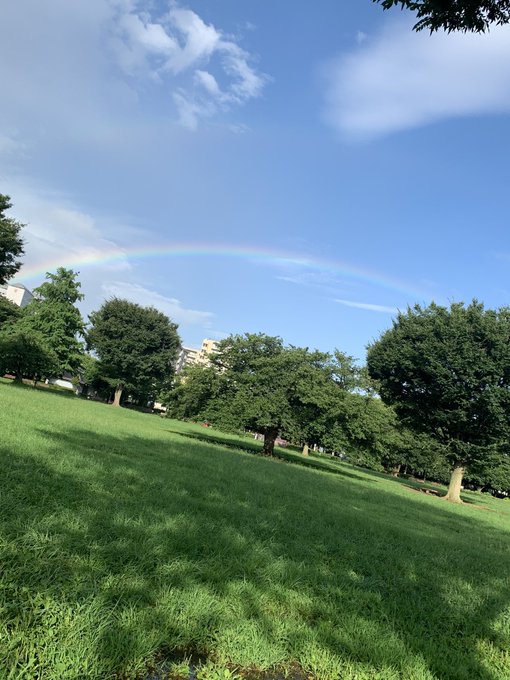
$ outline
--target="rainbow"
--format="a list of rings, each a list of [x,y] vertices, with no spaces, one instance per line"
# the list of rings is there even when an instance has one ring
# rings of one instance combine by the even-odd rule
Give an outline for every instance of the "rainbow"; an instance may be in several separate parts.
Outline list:
[[[338,260],[263,248],[257,246],[193,243],[172,243],[155,246],[119,248],[99,252],[95,250],[74,255],[69,255],[65,258],[52,258],[31,266],[23,267],[16,279],[21,282],[43,277],[47,271],[53,271],[60,266],[81,270],[89,267],[155,260],[212,258],[237,260],[275,266],[293,266],[312,271],[316,271],[359,281],[373,286],[398,292],[413,300],[428,297],[423,291],[408,283],[387,275],[343,262]]]

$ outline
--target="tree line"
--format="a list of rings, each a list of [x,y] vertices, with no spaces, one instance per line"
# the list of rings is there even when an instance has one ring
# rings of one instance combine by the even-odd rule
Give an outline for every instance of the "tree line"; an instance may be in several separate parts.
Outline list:
[[[118,406],[126,393],[142,401],[158,398],[168,406],[168,415],[182,419],[205,420],[224,430],[257,432],[264,435],[262,454],[272,456],[279,435],[302,447],[305,456],[312,446],[346,456],[352,463],[395,474],[406,472],[450,484],[446,499],[459,503],[461,484],[510,491],[510,307],[491,311],[478,302],[410,307],[396,316],[390,328],[368,347],[366,367],[339,350],[329,353],[285,344],[281,338],[261,334],[232,335],[220,342],[208,365],[191,365],[175,380],[174,368],[181,342],[175,324],[158,310],[115,298],[108,300],[84,322],[76,304],[83,299],[77,273],[61,267],[34,291],[34,299],[22,311],[0,296],[0,374],[12,373],[18,381],[27,377],[35,381],[66,372],[82,374],[82,380],[104,395],[113,394],[113,403]],[[9,197],[0,195],[0,285],[19,270],[24,246],[20,233],[23,225],[4,214],[10,206]]]
[[[399,474],[404,471],[450,484],[446,499],[459,503],[462,481],[475,488],[489,487],[503,491],[510,490],[509,426],[510,422],[510,309],[487,310],[474,300],[470,305],[452,304],[449,309],[433,304],[424,308],[418,305],[398,314],[391,328],[369,346],[366,367],[360,367],[353,358],[337,350],[331,354],[285,345],[281,338],[258,334],[233,335],[220,342],[208,366],[190,366],[166,396],[169,415],[177,418],[208,421],[221,429],[262,433],[264,438],[262,454],[273,455],[276,438],[281,436],[302,447],[305,456],[311,446],[342,454],[355,464]]]
[[[152,307],[144,307],[116,297],[105,301],[99,309],[91,314],[87,325],[76,304],[84,299],[77,272],[60,266],[54,273],[47,272],[45,282],[33,290],[34,298],[22,309],[0,295],[0,374],[12,374],[17,382],[27,377],[35,382],[48,377],[66,374],[81,375],[83,382],[104,396],[113,395],[113,405],[120,405],[123,393],[127,391],[136,399],[145,401],[157,395],[173,379],[174,365],[181,345],[176,325],[166,315]],[[5,284],[21,268],[24,245],[21,232],[24,225],[5,214],[12,205],[8,196],[0,194],[0,284]]]

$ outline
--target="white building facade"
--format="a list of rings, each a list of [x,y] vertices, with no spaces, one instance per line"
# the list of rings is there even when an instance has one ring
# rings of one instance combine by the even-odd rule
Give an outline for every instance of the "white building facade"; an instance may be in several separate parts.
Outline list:
[[[32,293],[22,284],[5,284],[0,286],[0,295],[1,295],[19,307],[25,307],[34,297]]]
[[[210,355],[216,352],[218,343],[217,341],[205,338],[202,342],[200,349],[182,347],[175,367],[175,373],[178,374],[187,366],[198,364],[206,366],[210,364]]]

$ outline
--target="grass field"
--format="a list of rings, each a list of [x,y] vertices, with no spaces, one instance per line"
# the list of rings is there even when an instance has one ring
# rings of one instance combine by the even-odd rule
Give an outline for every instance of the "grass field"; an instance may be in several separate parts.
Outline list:
[[[510,502],[471,493],[460,508],[412,489],[407,483],[357,469],[337,461],[312,456],[305,466],[298,453],[286,452],[287,461],[263,459],[249,452],[257,443],[196,426],[93,403],[62,394],[0,383],[0,679],[134,678],[187,677],[186,658],[201,657],[195,676],[200,680],[216,680],[246,676],[248,670],[319,680],[502,680],[510,676]]]

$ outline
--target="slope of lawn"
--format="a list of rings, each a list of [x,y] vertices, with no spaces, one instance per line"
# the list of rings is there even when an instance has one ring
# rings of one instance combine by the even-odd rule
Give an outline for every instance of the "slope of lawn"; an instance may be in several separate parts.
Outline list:
[[[221,434],[208,429],[49,392],[4,384],[0,385],[0,677],[7,679],[66,679],[161,678],[187,670],[177,660],[196,655],[207,660],[195,675],[201,680],[247,675],[247,669],[319,680],[433,680],[501,680],[510,677],[510,502],[470,493],[461,508],[412,490],[404,483],[362,471],[336,461],[312,457],[310,467],[265,459],[243,450],[258,446],[253,440]],[[300,454],[285,454],[300,463]]]

